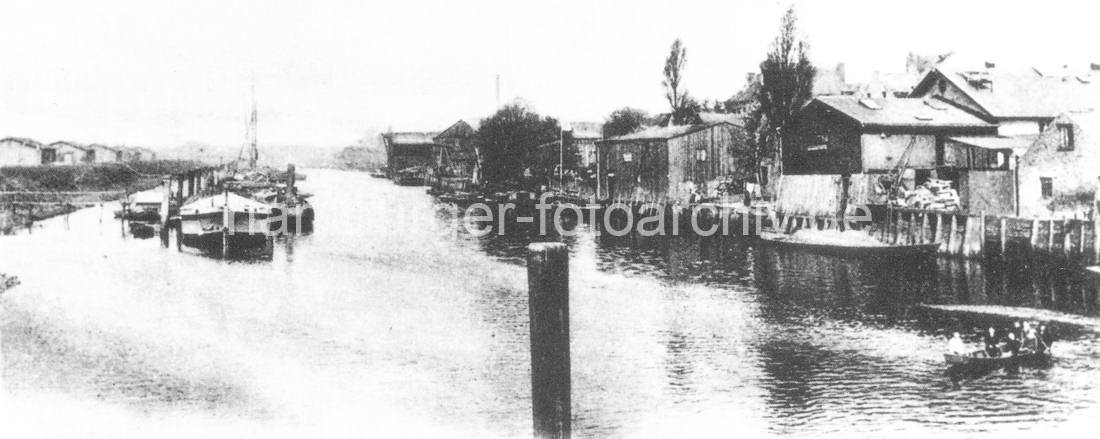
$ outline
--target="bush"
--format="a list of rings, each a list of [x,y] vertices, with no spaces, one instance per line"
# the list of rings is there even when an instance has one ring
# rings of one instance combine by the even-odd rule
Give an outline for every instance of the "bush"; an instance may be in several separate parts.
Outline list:
[[[197,162],[174,160],[160,160],[147,162],[90,164],[74,165],[53,165],[0,168],[0,190],[43,191],[99,191],[140,189],[151,184],[159,183],[161,175],[181,172],[203,166]]]

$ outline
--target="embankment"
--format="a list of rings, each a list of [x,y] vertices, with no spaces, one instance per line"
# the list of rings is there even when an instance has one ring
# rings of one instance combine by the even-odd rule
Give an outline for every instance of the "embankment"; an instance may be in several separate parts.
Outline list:
[[[1094,332],[1100,333],[1100,319],[1093,317],[1084,316],[1043,309],[994,305],[940,305],[924,304],[919,307],[929,310],[951,314],[968,315],[1019,320],[1051,322],[1074,326]]]
[[[142,162],[8,167],[0,168],[0,192],[19,192],[18,196],[0,196],[0,233],[8,232],[13,228],[35,221],[71,212],[79,205],[117,200],[127,194],[149,189],[159,185],[164,175],[182,172],[204,166],[199,162],[174,160],[159,160]]]

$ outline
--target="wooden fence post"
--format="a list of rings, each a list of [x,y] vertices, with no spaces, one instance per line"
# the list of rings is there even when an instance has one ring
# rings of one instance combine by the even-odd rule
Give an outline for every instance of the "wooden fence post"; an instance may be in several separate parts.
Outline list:
[[[535,243],[528,246],[527,266],[528,276],[533,425],[535,438],[569,438],[571,434],[571,374],[569,336],[569,284],[568,251],[564,243]]]

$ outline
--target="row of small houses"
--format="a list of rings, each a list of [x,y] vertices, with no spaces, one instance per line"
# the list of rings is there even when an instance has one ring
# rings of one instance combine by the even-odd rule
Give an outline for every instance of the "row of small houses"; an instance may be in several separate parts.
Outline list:
[[[109,146],[98,144],[91,144],[85,145],[67,141],[59,141],[48,144],[41,143],[32,139],[16,137],[7,137],[0,140],[0,166],[33,166],[59,164],[79,164],[142,161],[150,161],[156,158],[155,152],[143,147]]]
[[[751,160],[744,124],[736,114],[700,113],[686,125],[672,125],[662,120],[633,134],[603,139],[596,124],[573,124],[575,128],[563,131],[562,139],[542,147],[558,149],[563,141],[576,144],[582,166],[595,165],[597,175],[590,190],[597,198],[639,201],[679,202],[734,193],[758,195],[774,199],[778,209],[794,215],[834,216],[839,206],[883,206],[899,184],[910,190],[930,179],[951,181],[959,196],[959,209],[968,212],[1018,216],[1085,215],[1095,211],[1100,175],[1100,120],[1095,107],[1100,100],[1091,76],[1046,75],[1038,71],[1023,73],[1000,72],[991,66],[980,70],[956,70],[943,66],[928,69],[905,97],[885,94],[845,94],[817,96],[802,108],[781,135],[780,160]],[[383,135],[391,171],[414,166],[441,169],[457,177],[473,177],[478,161],[473,128],[461,120],[443,131],[430,133],[390,133]]]

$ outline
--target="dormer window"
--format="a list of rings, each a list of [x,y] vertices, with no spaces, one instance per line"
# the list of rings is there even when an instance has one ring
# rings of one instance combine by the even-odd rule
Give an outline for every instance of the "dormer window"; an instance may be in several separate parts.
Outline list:
[[[1057,131],[1058,151],[1072,151],[1074,148],[1074,139],[1073,126],[1070,124],[1060,124],[1056,125]]]

